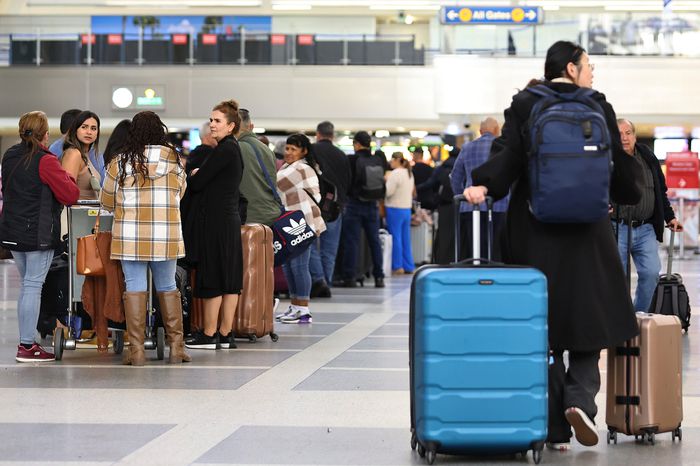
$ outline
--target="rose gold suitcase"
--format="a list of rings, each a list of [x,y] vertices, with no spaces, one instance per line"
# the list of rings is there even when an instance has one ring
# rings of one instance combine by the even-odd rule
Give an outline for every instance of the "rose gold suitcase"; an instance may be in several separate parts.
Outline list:
[[[270,228],[261,224],[248,224],[241,227],[241,236],[243,251],[243,288],[239,300],[234,321],[234,334],[238,337],[248,337],[253,343],[258,338],[269,335],[273,341],[277,341],[278,337],[273,328],[274,258],[272,243],[273,232]]]
[[[637,318],[641,334],[622,346],[608,349],[606,422],[608,426],[607,441],[617,443],[617,432],[633,436],[637,439],[655,444],[655,434],[671,432],[673,441],[682,439],[681,423],[683,418],[682,397],[682,340],[681,323],[677,316],[638,313]]]

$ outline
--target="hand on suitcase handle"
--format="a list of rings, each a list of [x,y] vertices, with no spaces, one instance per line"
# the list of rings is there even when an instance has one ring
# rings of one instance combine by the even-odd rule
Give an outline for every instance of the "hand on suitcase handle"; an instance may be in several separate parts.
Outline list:
[[[480,185],[481,186],[471,186],[465,189],[463,192],[464,199],[468,202],[472,204],[480,204],[486,200],[486,196],[488,192],[488,188]]]

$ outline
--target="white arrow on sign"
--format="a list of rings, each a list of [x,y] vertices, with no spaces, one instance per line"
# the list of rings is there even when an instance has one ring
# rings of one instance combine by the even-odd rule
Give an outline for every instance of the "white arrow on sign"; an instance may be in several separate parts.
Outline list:
[[[454,20],[459,17],[459,14],[454,10],[449,10],[447,14],[447,18],[450,20]]]
[[[526,15],[528,18],[528,19],[532,21],[533,20],[536,18],[537,14],[534,10],[530,10]]]

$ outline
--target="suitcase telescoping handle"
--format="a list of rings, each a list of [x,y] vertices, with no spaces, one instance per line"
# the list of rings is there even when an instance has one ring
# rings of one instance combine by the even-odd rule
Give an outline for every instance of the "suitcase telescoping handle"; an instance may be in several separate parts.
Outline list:
[[[480,226],[481,216],[480,206],[477,204],[472,205],[472,228],[473,234],[472,251],[473,263],[478,265],[481,261],[481,240],[480,236],[481,230]],[[460,209],[462,202],[467,202],[463,194],[454,195],[455,234],[455,263],[459,262],[461,237],[460,220]],[[490,261],[492,257],[493,231],[493,198],[487,195],[486,202],[488,217],[487,259]]]
[[[672,267],[674,251],[674,245],[675,231],[673,228],[669,228],[670,230],[670,237],[668,253],[667,268],[667,276],[669,279],[672,275]]]

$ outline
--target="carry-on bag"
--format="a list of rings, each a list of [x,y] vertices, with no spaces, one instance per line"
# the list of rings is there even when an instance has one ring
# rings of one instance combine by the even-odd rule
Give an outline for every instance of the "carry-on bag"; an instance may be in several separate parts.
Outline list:
[[[525,454],[532,449],[535,462],[539,464],[547,433],[548,348],[547,327],[547,278],[537,269],[495,263],[481,259],[471,259],[446,266],[430,265],[419,268],[414,276],[411,288],[409,343],[412,447],[432,465],[437,453],[456,454]],[[477,206],[474,216],[474,251],[480,251],[480,213]],[[461,195],[455,197],[455,211],[465,199]]]
[[[608,427],[607,442],[617,443],[618,432],[627,435],[634,435],[636,440],[647,441],[654,445],[656,434],[670,432],[673,440],[682,438],[681,422],[683,417],[682,398],[682,338],[681,323],[678,316],[640,313],[636,313],[640,334],[622,345],[607,349],[607,364],[606,423]],[[632,228],[628,226],[627,261],[626,274],[629,288],[631,281],[630,249]],[[620,219],[618,214],[618,232]]]
[[[691,310],[689,302],[689,296],[680,274],[676,273],[672,273],[673,251],[675,233],[672,229],[671,231],[667,270],[666,274],[661,274],[649,309],[650,313],[666,315],[674,315],[679,317],[683,331],[687,332],[690,325]]]
[[[241,237],[243,249],[243,285],[234,320],[233,332],[236,337],[246,337],[252,342],[269,334],[273,341],[277,341],[278,337],[274,332],[273,326],[274,260],[272,245],[273,232],[270,228],[261,224],[246,224],[241,227]]]

